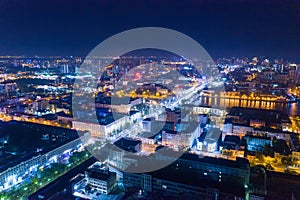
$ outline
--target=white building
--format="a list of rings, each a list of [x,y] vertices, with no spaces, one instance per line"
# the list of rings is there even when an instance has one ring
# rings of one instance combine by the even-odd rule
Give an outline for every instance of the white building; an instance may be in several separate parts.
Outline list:
[[[115,188],[116,184],[116,174],[115,172],[111,172],[107,169],[105,170],[93,169],[89,169],[89,170],[85,172],[85,177],[89,186],[90,186],[103,194],[108,194]]]
[[[83,131],[87,131],[91,132],[92,136],[95,137],[105,137],[114,132],[123,130],[124,129],[129,125],[133,123],[142,116],[140,112],[133,112],[129,114],[131,115],[127,115],[116,113],[114,113],[113,117],[108,118],[108,117],[98,121],[91,121],[83,119],[82,120],[78,119],[74,120],[72,123],[74,129]],[[118,119],[113,119],[116,118]]]

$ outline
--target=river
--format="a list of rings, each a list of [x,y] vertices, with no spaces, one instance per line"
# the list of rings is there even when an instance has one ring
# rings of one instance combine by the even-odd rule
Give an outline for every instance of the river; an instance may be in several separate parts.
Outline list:
[[[240,107],[257,108],[265,109],[278,110],[282,111],[290,116],[300,116],[300,102],[289,103],[271,102],[259,101],[255,100],[251,101],[247,100],[231,99],[219,99],[212,97],[200,97],[200,98],[197,103],[198,105],[203,106],[207,106],[225,108],[229,109],[230,108],[236,106]]]

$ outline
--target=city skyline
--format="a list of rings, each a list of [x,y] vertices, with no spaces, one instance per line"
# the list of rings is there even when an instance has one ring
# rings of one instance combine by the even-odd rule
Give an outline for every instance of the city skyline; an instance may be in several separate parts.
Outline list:
[[[300,2],[296,0],[272,0],[268,1],[250,0],[232,0],[228,1],[212,0],[165,1],[155,0],[143,1],[91,0],[87,2],[76,0],[26,0],[0,0],[0,200],[97,199],[125,200],[134,199],[242,200],[300,200]]]

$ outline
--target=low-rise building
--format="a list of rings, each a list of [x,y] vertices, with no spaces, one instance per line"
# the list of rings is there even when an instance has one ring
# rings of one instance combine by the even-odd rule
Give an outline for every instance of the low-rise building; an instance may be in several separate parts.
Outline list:
[[[245,138],[247,142],[247,149],[250,151],[257,151],[261,152],[263,151],[266,144],[270,144],[271,146],[272,140],[270,137],[259,136],[253,135],[247,135],[243,138]]]
[[[122,129],[126,128],[126,126],[131,124],[135,122],[141,115],[140,112],[136,112],[134,111],[129,113],[129,115],[118,113],[108,113],[107,115],[96,120],[96,119],[93,120],[85,118],[82,117],[78,118],[72,122],[72,127],[77,130],[87,131],[91,132],[93,138],[94,137],[105,137],[109,135],[111,133],[113,133],[117,131],[121,131]]]
[[[131,139],[127,138],[122,138],[120,139],[113,144],[115,145],[121,149],[132,153],[136,153],[141,151],[142,147],[142,141],[138,140],[134,140],[130,138]]]
[[[85,177],[87,180],[87,184],[91,187],[95,189],[103,194],[109,194],[116,186],[116,173],[114,172],[112,172],[107,169],[103,170],[97,169],[88,169],[85,173]]]
[[[161,196],[185,199],[247,199],[248,195],[247,187],[249,183],[250,171],[249,162],[245,159],[239,158],[235,161],[217,158],[208,157],[200,158],[194,154],[183,154],[177,161],[166,167],[153,172],[141,173],[138,174],[125,171],[123,175],[123,179],[124,187],[127,188],[133,187],[141,190],[146,194],[150,193],[153,195],[158,194]],[[165,156],[164,159],[168,159]],[[128,171],[132,171],[130,168]]]

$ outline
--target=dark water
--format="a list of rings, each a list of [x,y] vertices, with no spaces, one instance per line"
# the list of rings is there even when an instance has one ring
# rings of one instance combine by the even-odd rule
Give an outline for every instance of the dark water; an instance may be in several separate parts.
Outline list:
[[[199,100],[199,104],[204,106],[208,106],[226,108],[230,108],[236,106],[242,107],[267,109],[276,110],[282,111],[290,116],[300,116],[300,102],[290,103],[269,102],[259,101],[240,100],[236,99],[220,99],[208,97],[201,97]]]

